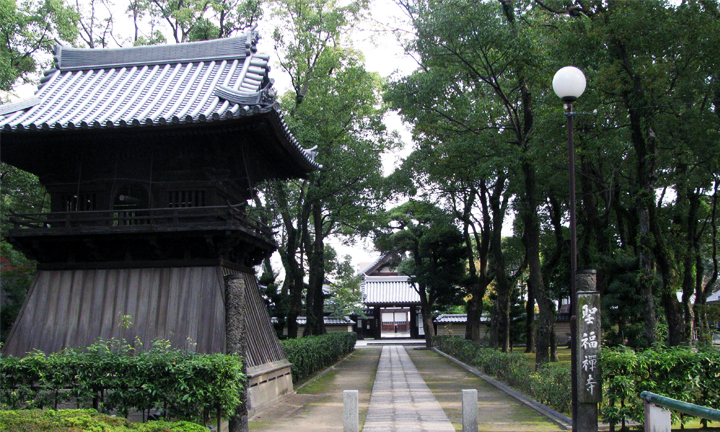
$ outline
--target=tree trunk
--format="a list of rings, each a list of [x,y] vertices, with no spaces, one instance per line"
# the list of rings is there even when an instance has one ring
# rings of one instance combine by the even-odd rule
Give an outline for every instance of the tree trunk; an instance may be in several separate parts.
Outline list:
[[[311,236],[308,229],[304,234],[303,239],[308,256],[309,275],[308,288],[306,298],[306,309],[307,323],[304,330],[304,336],[315,335],[320,335],[324,333],[324,296],[322,290],[325,278],[324,259],[324,248],[322,228],[322,209],[321,204],[315,202],[309,205],[312,218],[314,233],[314,237]]]
[[[554,330],[554,304],[545,287],[542,275],[542,268],[540,258],[540,232],[539,219],[537,215],[537,201],[535,169],[529,162],[525,161],[522,165],[523,172],[525,177],[525,195],[522,210],[522,216],[525,227],[526,245],[529,273],[529,280],[534,288],[540,311],[536,332],[536,364],[543,364],[550,361],[549,352],[551,341],[551,334]]]
[[[500,323],[501,307],[499,302],[497,298],[494,301],[491,313],[490,327],[488,333],[489,347],[495,349],[499,346]]]
[[[298,249],[302,230],[296,228],[293,224],[293,218],[290,213],[285,185],[281,183],[274,183],[273,190],[280,209],[280,212],[287,237],[285,245],[285,250],[280,252],[281,258],[286,274],[283,289],[289,291],[290,297],[287,320],[288,334],[288,338],[297,338],[298,334],[297,318],[300,314],[302,309],[302,295],[304,288],[303,276],[304,277],[302,266],[297,259]],[[302,227],[300,220],[297,227]]]
[[[473,286],[473,293],[471,299],[468,301],[466,306],[467,316],[465,339],[480,342],[480,329],[482,310],[482,298],[475,294],[478,290],[477,287]]]
[[[530,353],[535,352],[535,300],[534,291],[530,282],[526,282],[527,290],[526,315],[526,324],[525,328],[526,340],[526,347],[525,352]]]
[[[427,296],[427,292],[424,286],[416,286],[420,296],[422,316],[423,318],[426,346],[427,348],[431,348],[434,346],[433,339],[435,333],[432,316],[432,305],[429,301]]]

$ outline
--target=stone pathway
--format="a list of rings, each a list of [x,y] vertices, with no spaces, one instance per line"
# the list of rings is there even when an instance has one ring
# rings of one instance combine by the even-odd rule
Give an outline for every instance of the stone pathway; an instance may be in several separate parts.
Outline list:
[[[403,346],[385,346],[382,351],[374,384],[363,432],[455,432],[455,429],[431,392],[407,353]]]

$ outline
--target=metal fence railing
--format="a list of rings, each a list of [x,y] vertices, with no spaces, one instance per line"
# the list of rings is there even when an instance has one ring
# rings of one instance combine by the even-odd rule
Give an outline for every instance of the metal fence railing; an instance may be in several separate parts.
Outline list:
[[[701,406],[681,401],[644,391],[639,396],[644,400],[645,410],[645,431],[660,432],[671,432],[671,416],[670,410],[675,411],[695,417],[716,421],[720,421],[720,410]]]

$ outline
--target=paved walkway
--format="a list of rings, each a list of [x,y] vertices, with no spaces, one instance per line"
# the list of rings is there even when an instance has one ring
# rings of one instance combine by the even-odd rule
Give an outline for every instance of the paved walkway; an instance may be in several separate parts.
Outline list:
[[[374,346],[356,350],[345,360],[333,366],[321,377],[298,389],[297,393],[284,396],[275,404],[265,407],[251,419],[250,431],[343,432],[343,390],[359,390],[359,418],[365,432],[376,431],[453,431],[434,414],[428,417],[428,409],[436,410],[438,404],[444,413],[436,412],[438,416],[447,416],[455,432],[462,431],[461,390],[472,388],[477,389],[479,398],[479,432],[558,432],[560,428],[543,416],[524,406],[449,360],[430,350],[416,350],[410,347],[394,346],[378,347]],[[407,380],[403,385],[399,379],[395,383],[395,407],[390,406],[393,377]],[[427,424],[419,425],[423,418],[446,429],[429,429]],[[433,397],[421,396],[429,388]],[[422,405],[421,414],[411,412]],[[386,393],[385,401],[379,398],[381,391]],[[393,363],[395,367],[395,377],[392,371]]]
[[[405,350],[404,346],[385,346],[382,350],[375,381],[372,392],[363,432],[455,432],[455,429],[433,395]]]

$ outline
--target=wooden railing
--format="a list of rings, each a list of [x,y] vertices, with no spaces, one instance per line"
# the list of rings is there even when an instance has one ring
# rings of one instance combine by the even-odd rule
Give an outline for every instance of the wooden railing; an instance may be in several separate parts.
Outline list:
[[[229,206],[170,208],[109,210],[101,211],[55,212],[31,214],[13,214],[9,219],[16,229],[40,230],[53,232],[73,230],[94,231],[143,231],[143,227],[164,228],[213,227],[228,226],[241,227],[263,235],[272,235],[271,230],[259,221],[247,215],[243,205]]]

